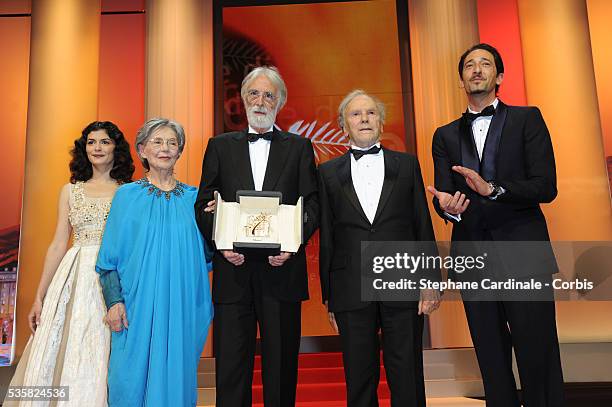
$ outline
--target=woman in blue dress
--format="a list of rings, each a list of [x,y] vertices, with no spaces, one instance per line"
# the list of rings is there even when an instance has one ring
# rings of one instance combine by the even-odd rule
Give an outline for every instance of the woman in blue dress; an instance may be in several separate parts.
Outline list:
[[[181,124],[165,119],[153,119],[146,122],[137,134],[136,147],[139,157],[147,171],[144,178],[119,188],[113,200],[96,265],[108,311],[106,318],[112,333],[108,380],[108,406],[195,406],[197,401],[197,368],[213,313],[207,272],[211,266],[205,255],[204,243],[196,224],[193,212],[197,189],[182,183],[174,178],[174,166],[184,149],[185,137]]]

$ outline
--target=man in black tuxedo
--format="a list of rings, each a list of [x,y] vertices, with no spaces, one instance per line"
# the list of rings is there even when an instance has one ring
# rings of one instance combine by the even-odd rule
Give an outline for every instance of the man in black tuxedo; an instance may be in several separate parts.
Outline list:
[[[497,50],[488,44],[477,44],[461,55],[458,68],[461,84],[467,94],[468,108],[462,117],[436,130],[433,139],[432,151],[435,168],[435,187],[427,187],[434,196],[434,205],[441,217],[453,223],[452,241],[538,241],[538,258],[515,253],[499,253],[500,259],[513,255],[512,261],[521,267],[503,270],[500,262],[491,273],[507,277],[531,278],[550,283],[552,274],[558,270],[550,244],[546,222],[539,204],[551,202],[557,195],[555,164],[551,139],[540,111],[535,107],[507,106],[496,97],[504,72],[503,62]],[[515,352],[521,383],[523,404],[530,407],[563,405],[563,383],[553,301],[467,301],[464,295],[464,305],[483,380],[487,403],[491,407],[520,406],[512,369],[512,347]],[[552,289],[546,289],[547,296],[552,299]]]
[[[214,351],[216,366],[216,406],[251,406],[251,391],[257,328],[258,323],[261,338],[262,368],[265,406],[294,406],[297,381],[297,367],[301,330],[301,302],[309,297],[304,244],[296,254],[287,253],[266,257],[248,257],[232,251],[216,251],[213,257],[213,301],[215,305],[214,335]],[[304,243],[308,240],[318,226],[318,195],[314,153],[309,139],[278,130],[274,126],[276,115],[286,101],[287,89],[276,68],[258,67],[247,75],[242,83],[241,94],[246,109],[249,129],[244,131],[221,134],[209,140],[204,159],[199,193],[195,205],[196,220],[201,231],[207,240],[211,243],[213,218],[209,207],[216,191],[226,200],[235,200],[237,190],[279,191],[283,194],[281,203],[295,205],[301,195],[304,199]]]
[[[382,148],[380,142],[385,116],[384,104],[361,90],[355,90],[347,95],[339,106],[339,124],[349,136],[352,149],[344,155],[319,166],[319,189],[321,205],[320,244],[320,273],[323,301],[327,305],[331,326],[340,333],[347,390],[348,407],[370,407],[378,405],[377,391],[380,368],[380,350],[378,332],[382,331],[383,358],[393,406],[425,406],[422,348],[423,316],[435,310],[439,304],[439,296],[430,291],[427,298],[418,302],[362,301],[360,260],[362,241],[435,241],[418,161],[415,156]]]

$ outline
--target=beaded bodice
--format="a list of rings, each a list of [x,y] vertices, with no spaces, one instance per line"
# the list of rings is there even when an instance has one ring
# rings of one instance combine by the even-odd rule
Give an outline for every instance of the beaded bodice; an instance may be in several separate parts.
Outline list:
[[[94,198],[87,197],[84,192],[83,182],[78,182],[71,185],[69,219],[73,229],[73,246],[99,245],[101,241],[105,225],[111,206],[112,198],[108,197]]]

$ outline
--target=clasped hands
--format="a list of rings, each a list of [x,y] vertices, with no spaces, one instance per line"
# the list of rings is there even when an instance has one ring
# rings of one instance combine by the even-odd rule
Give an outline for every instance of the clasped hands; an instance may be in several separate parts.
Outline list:
[[[239,266],[243,264],[245,260],[245,255],[229,250],[222,250],[221,252],[225,258],[227,260],[235,266]],[[289,252],[282,252],[278,255],[274,256],[268,256],[268,261],[271,266],[276,267],[282,266],[291,256],[293,254]]]
[[[433,186],[428,186],[427,190],[437,198],[441,209],[445,212],[452,215],[458,215],[464,212],[467,208],[470,202],[462,192],[456,191],[454,195],[445,192],[439,191]],[[452,170],[460,174],[464,177],[469,188],[480,195],[485,197],[489,196],[493,192],[490,184],[486,181],[474,170],[461,166],[452,166]]]
[[[104,318],[104,322],[108,325],[113,332],[121,332],[124,327],[128,329],[128,322],[126,313],[126,309],[124,303],[117,303],[112,305]]]

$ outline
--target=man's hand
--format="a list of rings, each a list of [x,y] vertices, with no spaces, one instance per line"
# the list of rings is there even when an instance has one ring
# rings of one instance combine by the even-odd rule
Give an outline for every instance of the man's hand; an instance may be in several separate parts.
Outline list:
[[[268,256],[269,264],[272,266],[276,267],[281,266],[290,258],[292,254],[289,252],[281,252],[279,255],[275,256]]]
[[[245,256],[243,254],[237,253],[231,250],[222,250],[221,252],[225,258],[225,259],[231,263],[236,266],[239,266],[243,264],[245,260]]]
[[[218,191],[214,191],[214,199],[208,202],[205,208],[204,207],[204,212],[210,213],[214,213],[214,212],[216,208],[216,200],[218,193]]]
[[[216,208],[216,200],[212,200],[210,201],[209,201],[204,209],[204,212],[207,212],[214,213],[214,212]]]
[[[471,200],[465,198],[465,194],[463,194],[458,191],[453,195],[448,193],[439,191],[432,186],[428,186],[426,190],[437,198],[441,209],[446,213],[454,215],[458,215],[464,212],[467,208]]]
[[[486,181],[475,171],[471,169],[465,167],[459,166],[453,166],[452,170],[462,175],[465,179],[467,184],[472,190],[476,192],[482,196],[486,197],[492,194],[493,190],[490,184]]]
[[[333,330],[337,333],[339,333],[339,331],[335,317],[334,313],[329,311],[328,306],[328,301],[325,301],[325,306],[328,313],[328,316],[330,324]]]
[[[421,298],[418,305],[418,315],[424,314],[429,315],[434,311],[439,308],[440,302],[440,294],[438,290],[432,289],[425,289],[420,291],[420,296]]]
[[[116,303],[109,309],[106,317],[105,321],[109,326],[112,331],[117,332],[121,332],[123,329],[123,327],[128,328],[128,322],[124,303]]]

